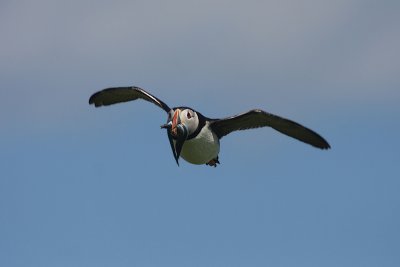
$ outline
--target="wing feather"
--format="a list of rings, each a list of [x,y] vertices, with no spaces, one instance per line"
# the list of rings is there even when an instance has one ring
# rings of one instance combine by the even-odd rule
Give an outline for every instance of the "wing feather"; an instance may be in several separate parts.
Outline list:
[[[322,149],[328,149],[331,147],[325,139],[315,132],[295,122],[264,111],[259,109],[255,109],[248,112],[222,119],[213,120],[210,125],[219,138],[220,138],[234,131],[263,127],[270,127],[284,134],[315,147]]]
[[[93,94],[89,99],[89,104],[94,104],[95,107],[106,106],[118,103],[126,102],[135,100],[139,98],[150,102],[155,104],[164,110],[168,113],[171,109],[165,103],[149,93],[142,89],[138,87],[116,87],[104,89]]]

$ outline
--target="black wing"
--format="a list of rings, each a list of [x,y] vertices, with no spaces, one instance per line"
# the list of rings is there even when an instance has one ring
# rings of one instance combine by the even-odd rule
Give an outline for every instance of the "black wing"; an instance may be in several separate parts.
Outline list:
[[[108,88],[95,93],[91,96],[89,100],[89,104],[94,104],[95,107],[106,106],[118,103],[130,101],[140,98],[155,104],[164,110],[168,113],[171,109],[165,103],[149,93],[142,89],[138,87],[117,87],[113,88]]]
[[[327,141],[315,132],[293,121],[271,114],[259,109],[255,109],[245,113],[222,119],[213,120],[210,125],[210,126],[217,135],[220,138],[234,131],[263,127],[269,126],[282,133],[305,143],[321,149],[329,149],[330,147]]]

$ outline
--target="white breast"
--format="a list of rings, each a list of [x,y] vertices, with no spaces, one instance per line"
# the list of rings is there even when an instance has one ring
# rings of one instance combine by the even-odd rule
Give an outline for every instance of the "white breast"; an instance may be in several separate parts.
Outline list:
[[[194,138],[190,140],[185,141],[181,153],[181,157],[190,163],[195,164],[203,164],[207,163],[218,156],[220,146],[219,144],[219,140],[215,133],[209,128],[209,123],[207,122],[198,135]]]

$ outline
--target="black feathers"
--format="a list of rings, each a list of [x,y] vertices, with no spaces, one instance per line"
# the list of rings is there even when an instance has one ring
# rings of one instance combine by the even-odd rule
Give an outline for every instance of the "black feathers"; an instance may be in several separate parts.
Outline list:
[[[321,149],[329,149],[330,146],[325,139],[315,132],[295,122],[258,109],[255,109],[248,112],[222,119],[212,121],[210,126],[217,135],[220,138],[234,131],[269,126],[282,133],[305,143]]]

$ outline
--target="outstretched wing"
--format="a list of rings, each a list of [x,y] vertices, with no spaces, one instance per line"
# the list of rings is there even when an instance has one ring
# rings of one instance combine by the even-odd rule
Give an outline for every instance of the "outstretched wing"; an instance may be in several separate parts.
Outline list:
[[[263,127],[269,126],[282,133],[305,143],[321,149],[329,149],[330,147],[327,141],[315,132],[293,121],[274,115],[258,109],[255,109],[248,112],[223,119],[218,119],[211,122],[210,126],[217,135],[220,138],[234,131],[241,130]]]
[[[95,93],[91,96],[89,100],[89,104],[94,104],[95,107],[106,106],[118,103],[130,101],[140,98],[155,104],[164,110],[168,113],[171,109],[165,103],[149,93],[142,89],[138,87],[117,87],[113,88],[108,88]]]

